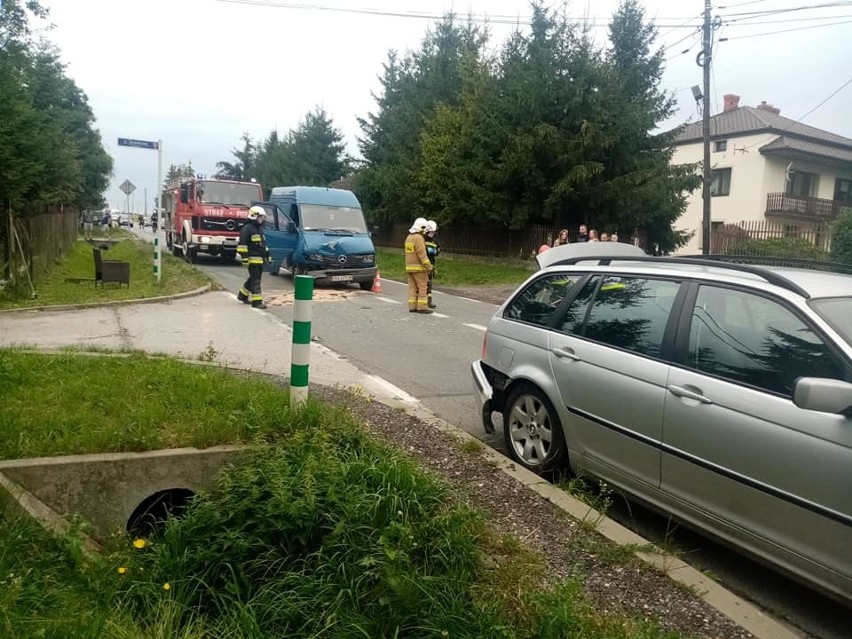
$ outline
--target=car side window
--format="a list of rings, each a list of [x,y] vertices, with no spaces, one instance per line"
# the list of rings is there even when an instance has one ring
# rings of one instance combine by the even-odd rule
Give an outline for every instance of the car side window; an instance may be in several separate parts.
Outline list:
[[[563,274],[547,275],[533,282],[518,295],[507,308],[504,314],[505,318],[546,327],[553,314],[570,289],[577,283],[581,276],[576,274]]]
[[[583,326],[588,310],[590,304],[600,278],[597,276],[591,278],[571,303],[561,321],[560,331],[571,334],[581,334]]]
[[[668,320],[680,283],[676,281],[635,277],[605,276],[602,280],[594,298],[583,332],[586,338],[651,357],[659,357]]]
[[[699,290],[693,310],[688,351],[688,366],[699,371],[791,397],[795,380],[800,377],[845,378],[844,369],[819,336],[791,310],[778,302],[757,294],[710,286],[702,286]]]

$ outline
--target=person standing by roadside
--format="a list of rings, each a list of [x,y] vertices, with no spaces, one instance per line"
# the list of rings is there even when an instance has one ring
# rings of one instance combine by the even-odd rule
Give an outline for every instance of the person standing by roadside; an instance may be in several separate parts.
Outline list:
[[[111,213],[109,209],[105,209],[100,220],[101,224],[101,228],[102,232],[106,234],[107,239],[111,239]]]
[[[589,242],[589,236],[586,224],[579,224],[579,230],[576,242]]]
[[[408,278],[408,298],[409,312],[427,314],[434,313],[428,306],[428,273],[434,269],[427,254],[424,236],[428,227],[427,219],[419,216],[414,222],[404,243],[405,265]]]
[[[269,253],[265,240],[263,229],[263,223],[266,214],[265,209],[259,206],[252,206],[248,213],[248,220],[241,229],[237,252],[241,257],[244,265],[248,267],[248,277],[236,296],[238,300],[255,308],[266,309],[261,289],[261,282],[264,264],[269,260]]]
[[[557,237],[554,241],[552,246],[555,247],[567,244],[569,244],[569,233],[567,229],[561,229]]]
[[[427,293],[427,307],[433,309],[437,307],[433,302],[433,298],[432,294],[433,288],[433,281],[437,273],[435,265],[437,256],[440,254],[440,248],[436,238],[436,234],[438,229],[437,223],[433,220],[427,221],[427,231],[425,235],[425,244],[428,257],[433,268],[428,272]]]
[[[84,236],[85,240],[93,240],[93,225],[95,221],[96,212],[89,210],[85,210],[83,214],[83,224]]]

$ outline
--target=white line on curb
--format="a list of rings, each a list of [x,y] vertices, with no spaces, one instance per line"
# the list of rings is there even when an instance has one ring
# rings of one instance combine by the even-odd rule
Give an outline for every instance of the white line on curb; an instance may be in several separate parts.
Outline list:
[[[371,380],[377,385],[383,388],[394,396],[394,398],[406,403],[415,404],[419,404],[419,400],[418,400],[395,385],[380,377],[375,375],[366,375],[367,378]]]
[[[484,303],[479,300],[473,299],[468,297],[460,296],[455,296],[459,299],[479,304]]]
[[[400,301],[385,297],[380,296],[376,296],[375,299],[388,303],[395,304],[402,304],[402,302]]]
[[[482,331],[487,331],[487,327],[482,325],[476,324],[467,323],[463,323],[464,326],[477,330]]]

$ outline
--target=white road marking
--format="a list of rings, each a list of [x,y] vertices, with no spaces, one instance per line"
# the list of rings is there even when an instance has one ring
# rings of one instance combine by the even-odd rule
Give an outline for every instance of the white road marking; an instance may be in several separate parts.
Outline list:
[[[402,302],[400,301],[381,296],[376,296],[375,300],[376,299],[380,300],[387,303],[396,304],[402,304]]]
[[[374,375],[367,375],[367,377],[377,385],[383,388],[394,396],[395,398],[407,403],[417,404],[420,401],[415,398],[398,387],[378,376]]]
[[[476,303],[480,304],[483,303],[479,300],[461,296],[455,296],[459,299],[465,300],[467,301]]]
[[[487,331],[487,327],[482,325],[477,324],[463,323],[464,326],[474,329],[479,330],[484,332]]]
[[[433,312],[433,317],[437,317],[443,319],[450,319],[450,316],[446,315],[441,313]]]

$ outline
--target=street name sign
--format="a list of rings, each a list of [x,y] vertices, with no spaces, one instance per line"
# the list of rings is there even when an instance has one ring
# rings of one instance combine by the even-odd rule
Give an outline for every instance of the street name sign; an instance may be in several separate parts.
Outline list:
[[[129,180],[125,180],[119,187],[120,191],[121,189],[128,197],[136,189],[135,185],[130,182]]]
[[[149,141],[124,138],[119,137],[118,140],[118,146],[125,146],[139,148],[153,149],[155,150],[159,149],[157,141]]]

